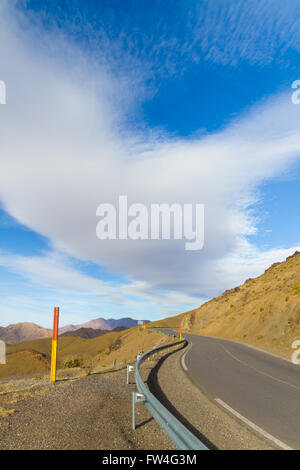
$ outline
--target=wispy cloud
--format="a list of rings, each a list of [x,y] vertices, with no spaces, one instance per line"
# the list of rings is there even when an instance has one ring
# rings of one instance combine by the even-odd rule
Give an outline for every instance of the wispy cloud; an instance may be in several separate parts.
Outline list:
[[[31,313],[42,318],[48,323],[51,316],[52,305],[58,303],[63,307],[65,324],[68,317],[73,318],[72,323],[79,317],[78,324],[84,320],[84,315],[97,316],[112,316],[111,311],[106,311],[113,305],[118,305],[117,310],[121,312],[123,317],[127,311],[132,311],[134,317],[145,318],[143,314],[145,310],[144,303],[151,305],[152,313],[157,313],[164,309],[172,310],[176,305],[178,309],[185,309],[197,303],[199,299],[175,292],[153,292],[150,285],[145,282],[106,282],[86,274],[82,273],[82,263],[65,256],[61,253],[53,252],[44,253],[39,256],[24,256],[11,253],[0,252],[0,264],[3,278],[5,271],[15,274],[18,279],[23,279],[30,295],[26,296],[16,292],[15,296],[10,293],[15,289],[1,285],[0,317],[2,321],[10,322],[10,314],[7,318],[7,307],[9,312],[24,320],[28,315],[32,319]]]
[[[197,21],[193,27],[193,38],[187,45],[188,50],[195,53],[197,58],[202,57],[198,52],[202,51],[206,60],[222,64],[236,65],[242,61],[264,66],[273,62],[282,62],[287,64],[285,55],[288,50],[300,51],[300,36],[299,21],[300,5],[292,0],[284,2],[277,0],[230,0],[225,2],[221,0],[212,1],[207,0],[198,4],[198,12]]]
[[[47,27],[58,32],[62,25],[76,38],[86,43],[89,49],[96,49],[98,58],[114,71],[120,70],[120,63],[131,80],[142,82],[146,76],[161,74],[177,74],[189,67],[191,63],[212,62],[219,64],[234,66],[241,62],[264,66],[274,62],[287,66],[286,52],[300,51],[300,33],[299,22],[300,4],[292,0],[226,0],[203,0],[199,1],[175,0],[171,8],[167,2],[153,1],[145,9],[141,8],[138,0],[129,3],[101,2],[101,13],[94,9],[91,16],[91,6],[75,0],[52,16],[47,12]],[[44,6],[39,15],[35,12],[30,18],[36,22],[45,20]]]

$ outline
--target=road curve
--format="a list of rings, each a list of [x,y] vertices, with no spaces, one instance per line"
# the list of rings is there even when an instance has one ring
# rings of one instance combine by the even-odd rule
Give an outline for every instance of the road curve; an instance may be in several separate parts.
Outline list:
[[[241,420],[281,448],[300,449],[300,366],[295,365],[288,361],[235,342],[196,335],[184,334],[191,344],[189,348],[182,358],[182,365],[188,376],[196,386],[216,403]]]

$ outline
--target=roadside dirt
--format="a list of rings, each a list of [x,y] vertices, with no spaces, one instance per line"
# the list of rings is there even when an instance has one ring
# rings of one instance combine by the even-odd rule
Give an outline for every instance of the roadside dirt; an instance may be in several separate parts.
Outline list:
[[[126,369],[105,372],[84,376],[85,371],[79,369],[66,372],[55,385],[49,383],[48,375],[36,377],[25,377],[0,379],[0,449],[99,449],[110,450],[119,449],[170,450],[176,448],[152,417],[143,404],[136,405],[136,431],[131,431],[131,404],[132,392],[137,390],[135,384],[126,385]],[[171,350],[154,361],[147,361],[142,369],[142,376],[151,390],[163,404],[199,438],[211,449],[275,449],[270,443],[211,402],[192,384],[181,367],[180,360],[183,350]]]
[[[41,377],[38,381],[33,378],[25,378],[12,380],[4,379],[0,381],[0,432],[0,449],[79,449],[144,449],[148,450],[157,449],[174,449],[173,445],[149,413],[144,405],[137,405],[136,414],[137,430],[131,431],[131,392],[136,390],[135,384],[126,385],[126,369],[113,372],[90,375],[76,379],[76,371],[70,371],[70,377],[51,385],[48,381],[48,377]],[[143,371],[145,378],[154,364],[149,361]]]

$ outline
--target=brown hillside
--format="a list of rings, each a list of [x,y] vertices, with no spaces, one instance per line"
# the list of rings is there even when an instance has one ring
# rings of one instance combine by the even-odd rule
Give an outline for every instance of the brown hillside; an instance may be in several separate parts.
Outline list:
[[[113,360],[116,360],[118,365],[123,364],[127,361],[135,359],[138,350],[142,350],[146,351],[164,342],[170,342],[170,339],[161,334],[134,327],[121,331],[113,331],[91,339],[86,339],[78,337],[66,336],[60,336],[58,342],[58,368],[62,368],[65,361],[75,357],[80,359],[82,366],[92,366],[98,368],[107,367],[111,367]],[[44,338],[11,345],[7,343],[7,365],[0,366],[0,377],[46,371],[50,369],[51,347],[51,338]]]
[[[180,327],[183,320],[186,314],[187,313],[183,313],[173,317],[170,317],[160,320],[149,323],[149,328],[160,328],[158,327],[165,328],[172,328],[176,329]]]
[[[42,327],[36,324],[28,322],[24,322],[22,323],[12,324],[6,327],[0,327],[0,339],[6,341],[6,340],[15,341],[26,341],[33,340],[39,338],[43,338],[51,336],[51,330]]]
[[[95,338],[108,333],[108,330],[98,330],[91,328],[79,328],[79,329],[72,331],[68,331],[60,335],[64,337],[67,336],[79,337],[87,339]]]
[[[0,366],[0,377],[4,377],[16,375],[30,374],[35,373],[43,372],[47,371],[50,367],[50,361],[41,353],[36,351],[30,350],[25,350],[17,352],[11,354],[7,354],[6,360],[7,364]]]
[[[44,328],[36,324],[28,322],[19,322],[21,323],[12,324],[6,327],[0,327],[0,339],[6,341],[20,342],[33,340],[41,338],[52,337],[52,330]],[[66,333],[78,331],[80,329],[98,330],[114,331],[118,328],[129,328],[137,326],[138,321],[128,317],[124,317],[117,319],[110,319],[98,318],[79,325],[67,325],[59,328],[59,334],[62,335]],[[91,334],[85,335],[82,337],[92,337],[99,336],[91,332]]]
[[[300,253],[296,253],[282,263],[275,263],[259,277],[247,280],[244,284],[231,290],[225,292],[220,296],[204,304],[200,307],[184,314],[181,324],[184,331],[205,335],[221,337],[248,343],[269,351],[290,358],[292,351],[291,344],[296,339],[300,339]]]

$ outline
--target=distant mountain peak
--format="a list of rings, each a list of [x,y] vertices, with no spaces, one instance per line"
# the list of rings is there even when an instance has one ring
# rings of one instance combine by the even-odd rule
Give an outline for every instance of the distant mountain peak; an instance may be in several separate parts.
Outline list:
[[[51,330],[42,327],[34,323],[28,322],[19,322],[21,323],[12,324],[6,327],[0,327],[0,339],[8,341],[10,340],[15,341],[22,341],[33,340],[38,338],[42,338],[51,336]]]
[[[51,336],[53,330],[44,328],[32,322],[19,322],[21,323],[12,324],[6,327],[0,327],[0,339],[6,341],[27,341]],[[61,335],[65,333],[78,330],[82,328],[87,329],[110,331],[118,327],[130,328],[138,325],[138,320],[127,317],[116,319],[105,319],[100,317],[78,325],[71,324],[64,326],[59,329],[59,334]]]

